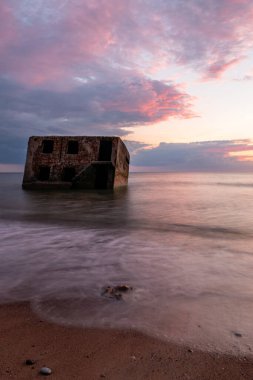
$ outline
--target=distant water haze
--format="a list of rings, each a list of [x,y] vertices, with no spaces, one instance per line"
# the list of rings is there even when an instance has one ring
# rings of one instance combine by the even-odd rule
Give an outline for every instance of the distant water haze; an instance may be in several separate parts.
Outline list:
[[[253,331],[252,326],[253,304],[253,222],[253,174],[201,174],[135,173],[130,176],[128,188],[113,192],[103,191],[82,192],[62,191],[29,192],[21,190],[22,174],[0,174],[0,302],[30,301],[34,310],[44,318],[65,325],[122,328],[133,328],[162,339],[184,343],[207,350],[214,350],[236,353],[253,353]],[[133,291],[118,300],[102,297],[101,292],[103,286],[125,284],[133,286]]]

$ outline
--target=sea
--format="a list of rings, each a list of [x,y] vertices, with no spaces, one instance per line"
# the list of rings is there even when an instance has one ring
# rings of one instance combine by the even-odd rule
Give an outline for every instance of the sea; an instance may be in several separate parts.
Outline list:
[[[0,304],[28,301],[34,311],[42,318],[62,325],[101,328],[132,329],[157,338],[206,350],[238,354],[253,354],[253,174],[181,173],[130,173],[128,188],[111,191],[25,191],[21,188],[22,174],[0,174]],[[105,296],[103,289],[108,286],[117,286],[124,284],[133,288],[119,299]]]

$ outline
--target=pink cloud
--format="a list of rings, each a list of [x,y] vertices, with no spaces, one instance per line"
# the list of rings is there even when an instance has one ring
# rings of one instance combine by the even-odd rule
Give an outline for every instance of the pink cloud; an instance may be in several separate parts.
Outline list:
[[[39,18],[39,15],[27,16],[28,21],[24,22],[22,15],[15,11],[15,7],[8,11],[18,26],[14,34],[7,26],[12,24],[8,21],[5,26],[6,44],[12,49],[6,51],[6,54],[0,65],[0,69],[4,72],[10,74],[21,82],[32,85],[39,85],[46,83],[61,81],[67,81],[72,75],[85,73],[87,65],[92,65],[93,62],[102,57],[106,60],[106,52],[109,46],[114,43],[113,26],[118,18],[122,19],[124,11],[123,6],[110,1],[106,3],[91,0],[88,4],[81,1],[76,1],[75,3],[67,2],[60,19],[47,21]],[[55,1],[51,10],[55,12],[55,16],[57,19],[57,1]],[[0,19],[0,23],[4,20]]]
[[[215,78],[221,78],[225,71],[226,71],[231,67],[236,65],[237,64],[242,61],[243,57],[236,59],[238,58],[233,59],[228,62],[221,61],[219,62],[215,62],[209,65],[209,66],[205,74],[204,79]]]
[[[251,1],[210,0],[197,2],[193,1],[188,1],[180,13],[178,6],[176,7],[170,19],[172,23],[171,30],[176,32],[176,37],[172,43],[174,47],[174,51],[179,63],[184,64],[190,64],[194,67],[204,72],[205,76],[211,78],[219,76],[232,65],[238,63],[249,50],[252,46],[252,41],[253,31],[251,26],[253,21],[253,5]]]
[[[136,169],[139,167],[153,167],[153,169],[164,171],[190,171],[229,172],[253,172],[253,161],[249,159],[249,155],[230,155],[226,153],[233,151],[231,149],[238,149],[239,153],[241,148],[250,151],[253,145],[253,143],[246,140],[238,143],[236,140],[226,141],[208,141],[188,143],[160,143],[160,145],[156,147],[148,149],[141,149],[137,151],[132,158],[132,163]]]
[[[3,57],[7,57],[8,53],[8,49],[12,46],[13,42],[17,40],[18,36],[18,24],[14,16],[13,11],[10,6],[6,3],[1,1],[0,6],[0,37],[1,35],[0,44],[0,53]]]
[[[195,116],[192,110],[192,104],[193,98],[186,93],[180,90],[174,85],[168,85],[162,82],[149,80],[149,79],[136,76],[130,83],[126,83],[126,85],[120,85],[121,90],[116,97],[111,98],[110,96],[103,101],[103,105],[106,110],[116,112],[130,113],[138,115],[138,118],[144,122],[157,122],[165,120],[171,117],[180,117],[189,118]]]
[[[231,141],[225,141],[224,143],[220,140],[219,144],[215,141],[213,145],[211,141],[210,144],[209,142],[207,151],[208,153],[212,153],[219,154],[224,157],[227,157],[232,153],[247,151],[253,149],[253,142],[250,140],[233,140]]]
[[[239,140],[233,140],[231,141],[225,141],[224,143],[220,142],[219,143],[215,142],[214,143],[210,142],[206,147],[206,151],[208,155],[213,155],[220,158],[221,160],[226,159],[237,161],[235,162],[242,161],[246,162],[253,161],[253,141],[247,140],[237,141]]]
[[[65,133],[69,129],[68,125],[75,125],[75,131],[81,133],[92,131],[124,135],[126,128],[132,125],[151,124],[174,117],[188,118],[194,116],[192,109],[193,98],[178,84],[168,81],[172,78],[158,81],[152,80],[152,70],[160,65],[167,67],[171,64],[190,67],[202,78],[220,78],[224,72],[247,56],[253,45],[253,3],[249,0],[190,0],[186,1],[170,0],[130,0],[126,1],[112,0],[36,0],[2,0],[0,4],[0,79],[3,84],[0,94],[3,100],[2,119],[4,127],[2,134],[2,145],[10,158],[16,149],[14,140],[26,131],[44,131],[48,133]],[[220,158],[238,148],[232,147],[207,144],[206,149],[202,150],[203,155],[212,153],[209,149],[221,149]],[[9,149],[8,141],[12,141],[13,149]],[[245,143],[241,143],[241,152]]]
[[[131,72],[131,77],[126,77],[126,72],[122,71],[113,72],[114,78],[107,82],[100,78],[82,83],[66,91],[40,89],[36,87],[29,88],[7,79],[0,80],[0,109],[3,125],[12,125],[11,129],[4,130],[2,138],[11,131],[15,130],[15,134],[19,134],[25,128],[26,132],[37,129],[45,128],[45,133],[69,133],[70,125],[78,134],[94,130],[94,134],[103,134],[103,129],[109,131],[113,134],[126,134],[125,127],[141,124],[150,124],[174,117],[185,118],[194,116],[192,109],[192,97],[173,84],[169,85],[160,81],[155,81],[144,77],[135,72]]]
[[[0,48],[2,54],[0,68],[4,74],[11,75],[20,81],[34,85],[68,82],[74,76],[86,75],[87,66],[91,67],[98,62],[104,66],[123,67],[145,71],[148,67],[153,68],[156,62],[164,62],[164,64],[177,63],[181,65],[189,65],[207,77],[218,77],[231,66],[239,62],[252,46],[253,3],[251,1],[211,0],[200,1],[190,0],[185,2],[157,0],[147,2],[143,0],[122,2],[114,0],[93,0],[86,2],[79,0],[62,2],[58,0],[38,2],[37,9],[32,1],[11,0],[12,8],[9,1],[3,0],[0,6],[0,30],[2,38]]]

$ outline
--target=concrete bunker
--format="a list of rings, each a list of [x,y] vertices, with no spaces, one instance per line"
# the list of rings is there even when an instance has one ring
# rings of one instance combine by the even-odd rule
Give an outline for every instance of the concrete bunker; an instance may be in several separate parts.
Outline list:
[[[57,188],[105,189],[112,189],[121,186],[127,185],[128,181],[130,155],[125,145],[119,137],[79,136],[33,136],[29,138],[24,176],[22,185],[24,189]]]

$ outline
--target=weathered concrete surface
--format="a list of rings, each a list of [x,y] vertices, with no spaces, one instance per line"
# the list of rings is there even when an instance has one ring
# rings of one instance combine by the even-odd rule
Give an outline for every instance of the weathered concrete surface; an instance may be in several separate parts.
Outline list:
[[[23,180],[23,188],[28,189],[55,188],[85,188],[87,189],[100,188],[112,189],[116,187],[127,185],[128,181],[129,165],[130,156],[124,144],[120,138],[114,137],[56,136],[34,136],[29,138],[26,162]]]

